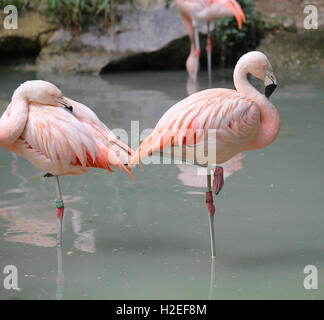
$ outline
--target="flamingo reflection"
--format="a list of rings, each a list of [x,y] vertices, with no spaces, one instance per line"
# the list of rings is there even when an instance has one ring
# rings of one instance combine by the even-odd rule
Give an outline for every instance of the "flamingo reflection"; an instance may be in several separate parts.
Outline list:
[[[195,187],[204,188],[206,183],[206,177],[204,169],[199,168],[195,166],[186,164],[180,164],[176,166],[179,168],[180,172],[178,175],[178,179],[182,182],[183,185],[191,187]],[[243,168],[243,160],[245,156],[241,152],[226,162],[222,164],[224,171],[224,179],[226,179],[236,172]],[[187,194],[203,194],[203,192],[197,191],[188,191]]]
[[[12,194],[19,195],[17,198],[0,202],[0,217],[8,222],[7,229],[4,234],[3,240],[10,242],[27,244],[42,247],[52,247],[56,246],[56,239],[52,237],[56,232],[56,220],[46,202],[41,202],[31,201],[29,206],[25,205],[26,201],[25,197],[31,194],[35,194],[30,187],[26,187],[27,179],[19,173],[17,162],[18,158],[13,153],[13,159],[10,166],[12,174],[18,177],[21,181],[18,188],[13,188],[6,191],[7,194]],[[72,246],[80,251],[92,253],[96,250],[95,246],[94,229],[82,230],[82,213],[75,209],[70,209],[73,231],[77,236]],[[65,196],[64,199],[67,203],[79,203],[83,201],[82,197],[76,196]]]

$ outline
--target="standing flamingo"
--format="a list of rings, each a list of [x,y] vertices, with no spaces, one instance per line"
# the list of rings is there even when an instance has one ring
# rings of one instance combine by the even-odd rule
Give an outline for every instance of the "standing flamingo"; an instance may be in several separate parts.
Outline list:
[[[199,39],[198,24],[201,22],[207,22],[207,44],[206,48],[208,61],[208,71],[209,83],[211,83],[212,45],[212,42],[210,34],[210,21],[223,17],[228,17],[235,16],[239,30],[242,26],[242,22],[245,22],[245,16],[240,6],[236,0],[176,0],[176,5],[184,21],[191,44],[190,54],[189,55],[186,62],[187,73],[196,81],[199,66],[200,48]]]
[[[110,166],[116,166],[134,178],[127,166],[129,156],[133,154],[132,150],[118,139],[99,119],[93,111],[86,106],[63,96],[60,90],[51,83],[40,80],[23,82],[14,92],[11,102],[0,119],[0,146],[27,159],[36,167],[46,173],[44,177],[55,176],[56,186],[56,212],[58,224],[57,229],[57,243],[60,247],[62,243],[62,223],[64,212],[64,207],[59,180],[58,176],[69,175],[79,175],[87,173],[92,168],[100,168],[112,171]]]
[[[212,257],[215,257],[214,222],[215,209],[213,202],[211,183],[211,173],[210,169],[213,165],[223,163],[242,151],[263,148],[272,143],[276,138],[280,129],[280,119],[277,110],[268,99],[276,88],[277,84],[271,65],[266,56],[262,52],[254,51],[242,56],[237,63],[234,72],[234,82],[236,90],[224,89],[209,89],[195,93],[172,106],[162,117],[157,124],[154,130],[140,145],[130,163],[135,164],[139,162],[142,157],[158,153],[207,168],[207,182],[206,203],[209,220]],[[223,167],[217,166],[214,172],[214,179],[213,190],[217,196],[223,185]],[[248,73],[264,81],[265,89],[265,96],[256,90],[250,83],[247,78]]]

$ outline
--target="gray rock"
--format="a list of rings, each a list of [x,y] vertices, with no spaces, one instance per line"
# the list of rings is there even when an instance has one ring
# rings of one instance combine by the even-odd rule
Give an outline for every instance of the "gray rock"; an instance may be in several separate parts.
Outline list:
[[[142,54],[159,51],[166,47],[173,41],[177,39],[183,39],[186,35],[186,31],[182,20],[175,7],[173,6],[168,9],[163,7],[148,9],[139,9],[121,8],[121,14],[122,18],[119,24],[116,26],[114,31],[110,30],[103,34],[91,29],[83,33],[76,39],[66,30],[58,30],[48,42],[47,46],[43,48],[37,60],[37,66],[40,71],[88,72],[98,73],[106,66],[121,59]]]

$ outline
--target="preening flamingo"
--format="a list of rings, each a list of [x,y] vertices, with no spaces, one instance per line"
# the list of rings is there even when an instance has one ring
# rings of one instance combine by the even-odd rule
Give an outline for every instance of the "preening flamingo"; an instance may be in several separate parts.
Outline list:
[[[228,17],[235,16],[239,29],[241,29],[243,21],[245,23],[245,14],[236,0],[176,0],[176,5],[184,21],[191,44],[190,54],[189,55],[186,62],[186,67],[189,75],[196,81],[199,66],[200,48],[198,26],[199,22],[207,22],[207,44],[206,48],[208,61],[208,71],[209,83],[211,83],[212,57],[212,42],[210,34],[210,21],[223,17]]]
[[[140,145],[131,161],[131,164],[138,163],[142,157],[158,153],[207,168],[207,183],[206,202],[210,228],[212,257],[215,257],[214,220],[215,209],[213,202],[211,183],[211,172],[210,168],[217,164],[225,162],[240,152],[248,150],[263,148],[272,143],[276,138],[280,129],[280,119],[277,110],[268,99],[276,88],[277,82],[272,70],[271,64],[263,53],[254,50],[242,56],[237,63],[234,72],[234,82],[236,90],[225,89],[221,88],[204,90],[193,94],[172,106],[162,117],[157,124],[154,130]],[[214,172],[214,181],[213,190],[217,196],[223,185],[223,168],[218,166]],[[264,81],[265,89],[265,95],[262,94],[251,85],[247,78],[249,73],[255,77]]]
[[[48,82],[40,80],[33,80],[21,84],[14,92],[11,102],[0,119],[0,146],[28,160],[36,167],[45,172],[46,177],[54,176],[56,183],[56,212],[58,224],[57,235],[57,243],[60,247],[62,240],[62,223],[64,211],[64,207],[59,180],[59,176],[68,175],[79,175],[87,173],[92,168],[100,168],[112,171],[110,166],[117,167],[134,178],[127,166],[128,157],[134,153],[128,146],[123,143],[103,124],[92,110],[85,105],[63,96],[60,90],[54,85]]]

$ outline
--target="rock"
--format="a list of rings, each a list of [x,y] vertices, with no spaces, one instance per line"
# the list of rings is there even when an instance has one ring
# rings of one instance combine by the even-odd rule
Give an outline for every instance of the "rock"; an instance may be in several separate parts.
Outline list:
[[[159,51],[168,46],[173,45],[172,42],[176,39],[183,39],[187,35],[181,18],[174,6],[170,8],[161,7],[145,9],[134,9],[126,7],[121,7],[119,11],[122,17],[120,23],[115,28],[114,33],[110,30],[103,34],[90,28],[88,31],[82,33],[77,37],[73,38],[70,32],[62,30],[58,30],[48,42],[47,46],[43,48],[37,60],[37,65],[40,70],[45,71],[88,72],[99,73],[102,69],[127,57],[132,57],[140,55]],[[184,64],[184,60],[180,63]]]
[[[73,34],[68,30],[59,29],[34,12],[28,12],[19,19],[19,30],[0,30],[0,57],[37,57],[36,64],[37,69],[41,71],[52,71],[76,73],[81,72],[99,73],[109,71],[156,69],[167,69],[184,68],[186,58],[189,52],[189,42],[183,22],[175,7],[174,1],[162,0],[134,0],[137,10],[127,5],[119,5],[117,9],[120,20],[114,28],[101,34],[95,27],[90,27],[79,34]],[[274,17],[281,27],[276,29],[274,33],[267,36],[258,48],[273,56],[272,60],[283,69],[294,70],[315,65],[322,62],[323,41],[320,30],[311,30],[306,32],[303,27],[304,16],[303,9],[308,2],[303,0],[280,1],[254,0],[255,7],[264,14],[265,19],[272,23]],[[217,40],[213,42],[213,62],[215,66],[225,59],[226,53],[231,59],[227,63],[231,65],[237,61],[238,49],[232,49],[232,52],[224,52],[220,39],[220,34],[216,31],[212,36]],[[319,13],[319,25],[324,27],[324,0],[314,0],[313,4],[317,6]],[[206,37],[201,36],[201,67],[204,68],[206,63],[205,42]],[[206,29],[200,29],[200,33],[205,33]],[[170,8],[165,5],[171,3]]]
[[[57,28],[57,27],[52,24],[47,22],[44,18],[33,12],[28,12],[18,18],[18,30],[13,29],[7,30],[3,28],[0,29],[0,55],[2,58],[9,59],[24,57],[37,56],[41,48],[41,46],[45,44],[50,36]]]
[[[324,27],[324,0],[315,0],[311,1],[307,0],[278,0],[274,1],[264,0],[254,0],[253,2],[257,10],[263,14],[267,20],[273,19],[274,18],[285,21],[289,24],[288,20],[293,20],[294,28],[300,31],[304,30],[304,20],[306,16],[304,13],[304,7],[310,4],[316,6],[318,10],[319,22],[319,27]]]
[[[282,32],[275,36],[274,35],[270,35],[265,38],[257,49],[267,54],[268,57],[271,62],[276,73],[282,74],[286,77],[295,78],[293,77],[303,75],[304,79],[308,74],[313,76],[321,74],[320,70],[324,71],[324,28],[317,30],[310,30],[298,33]]]
[[[166,7],[168,2],[171,2],[167,0],[153,0],[155,1],[149,0],[135,0],[135,3],[136,7],[145,9],[152,8],[162,7]]]
[[[297,32],[297,27],[296,23],[292,18],[288,17],[282,22],[282,26],[286,31],[293,32]]]
[[[309,75],[315,76],[320,73],[312,71],[317,70],[324,69],[324,0],[314,0],[312,1],[304,0],[276,1],[262,0],[255,0],[254,3],[257,9],[264,15],[266,20],[273,18],[277,19],[283,30],[277,30],[276,34],[270,34],[264,38],[257,49],[267,54],[274,67],[275,71],[285,78],[293,78],[301,76],[305,79]],[[304,7],[309,4],[316,6],[318,10],[318,20],[319,30],[304,30],[304,20],[306,16],[304,12]]]

